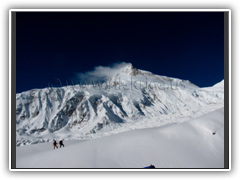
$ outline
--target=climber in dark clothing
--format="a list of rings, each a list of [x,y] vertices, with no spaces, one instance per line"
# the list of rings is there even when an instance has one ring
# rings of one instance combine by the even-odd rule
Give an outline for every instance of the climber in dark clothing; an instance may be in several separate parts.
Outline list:
[[[62,145],[64,148],[63,140],[61,140],[59,141],[60,147],[60,149]]]
[[[53,150],[54,149],[55,149],[56,146],[58,148],[57,144],[58,144],[55,140],[53,144],[54,146]]]

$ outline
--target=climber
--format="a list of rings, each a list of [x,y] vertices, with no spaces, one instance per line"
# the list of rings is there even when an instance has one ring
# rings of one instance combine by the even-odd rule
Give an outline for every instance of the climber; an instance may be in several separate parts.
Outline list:
[[[64,145],[61,139],[59,142],[60,145],[60,149],[62,145],[64,148]]]
[[[58,148],[57,144],[58,144],[56,141],[55,139],[53,144],[54,148],[53,148],[54,150],[56,146]]]

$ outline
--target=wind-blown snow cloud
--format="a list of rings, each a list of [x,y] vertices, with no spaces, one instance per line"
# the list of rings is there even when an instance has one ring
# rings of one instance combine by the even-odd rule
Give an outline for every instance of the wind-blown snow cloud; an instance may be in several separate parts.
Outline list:
[[[114,63],[108,66],[97,66],[93,69],[95,70],[85,72],[83,73],[76,73],[76,75],[79,80],[88,82],[91,81],[106,81],[112,77],[113,76],[120,72],[121,70],[122,69],[128,65],[128,63],[124,62],[117,62],[119,63]]]

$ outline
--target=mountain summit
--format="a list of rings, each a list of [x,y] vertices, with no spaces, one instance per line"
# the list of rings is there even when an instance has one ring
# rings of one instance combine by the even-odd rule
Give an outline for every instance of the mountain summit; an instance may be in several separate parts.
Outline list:
[[[169,77],[156,75],[150,72],[137,69],[130,63],[105,83],[108,85],[87,85],[83,87],[76,86],[70,87],[68,86],[50,89],[48,88],[30,90],[22,93],[16,94],[16,146],[35,143],[51,141],[56,138],[67,139],[87,139],[100,137],[133,129],[161,126],[171,123],[178,123],[186,121],[191,118],[200,116],[206,113],[224,106],[224,93],[223,88],[200,88],[188,81]],[[114,86],[109,86],[112,81]]]
[[[120,73],[124,73],[128,74],[132,76],[143,75],[153,75],[151,72],[147,72],[147,71],[140,70],[134,67],[133,66],[130,62],[124,69],[122,69]]]
[[[187,88],[197,88],[199,87],[187,80],[183,80],[176,78],[172,78],[170,77],[157,75],[152,73],[148,71],[142,70],[136,68],[130,63],[128,63],[124,68],[120,70],[120,72],[115,75],[108,80],[105,84],[114,85],[112,86],[120,85],[128,87],[129,86],[142,86],[144,83],[147,87],[150,85],[155,88],[157,88],[161,89],[169,87],[174,88],[181,87],[185,88],[187,85]]]

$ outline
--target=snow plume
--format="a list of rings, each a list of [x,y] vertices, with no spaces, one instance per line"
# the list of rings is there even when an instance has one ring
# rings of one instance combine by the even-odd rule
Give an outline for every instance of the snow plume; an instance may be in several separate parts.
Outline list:
[[[119,63],[115,63],[108,65],[110,66],[97,66],[93,69],[95,70],[85,72],[83,73],[76,73],[76,75],[79,80],[88,82],[91,81],[106,81],[112,77],[113,76],[120,72],[121,70],[122,69],[128,65],[130,63],[122,62],[117,62]]]

